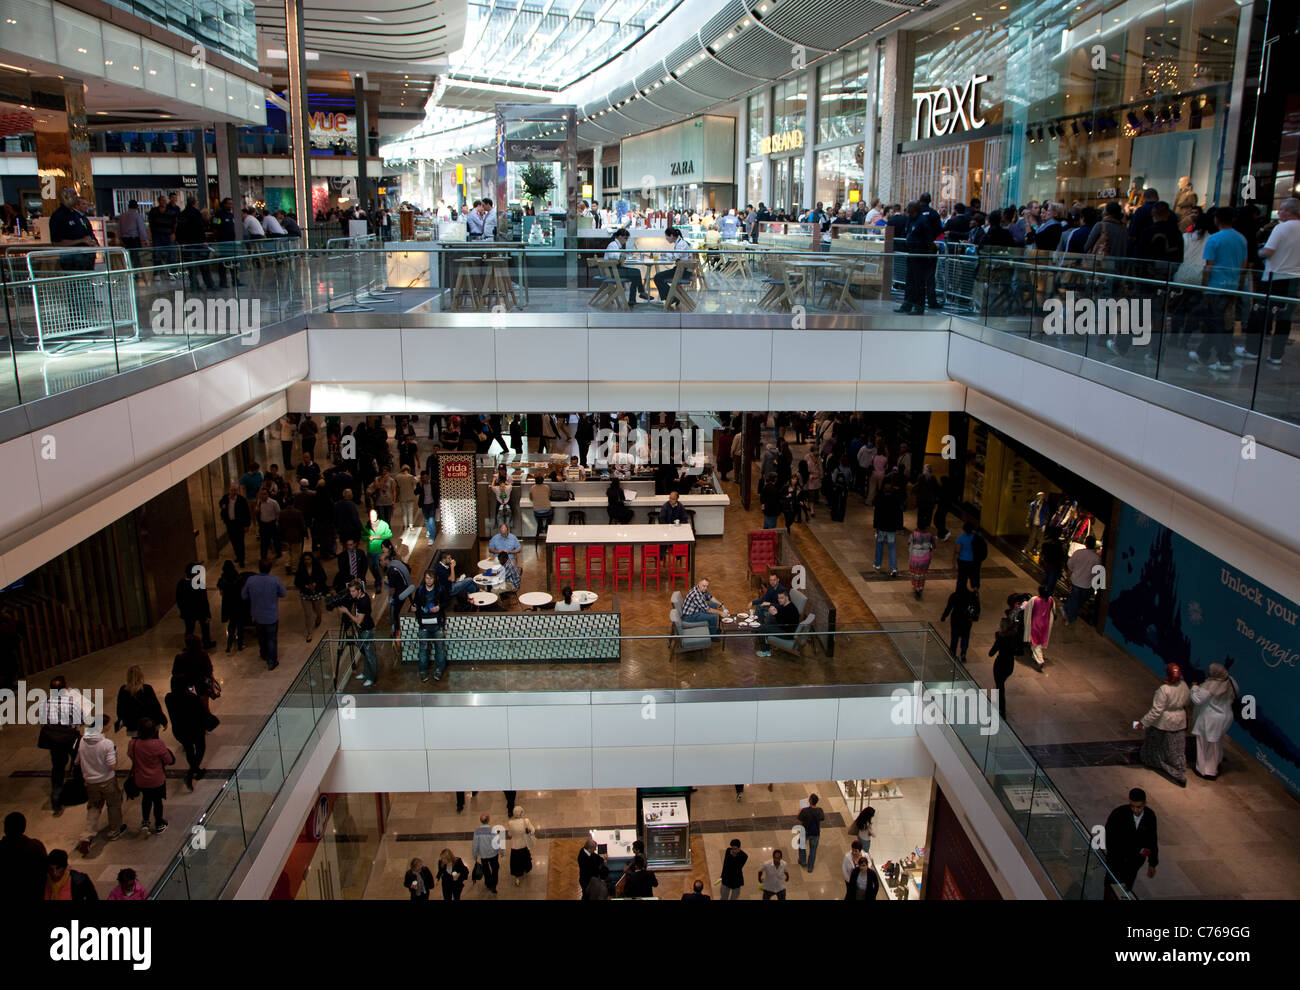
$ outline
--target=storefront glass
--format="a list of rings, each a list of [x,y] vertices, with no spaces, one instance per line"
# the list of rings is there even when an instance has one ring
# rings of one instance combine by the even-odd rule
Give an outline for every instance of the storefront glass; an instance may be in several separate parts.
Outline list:
[[[900,196],[905,200],[926,191],[939,193],[942,173],[952,171],[958,179],[952,200],[1005,204],[1047,199],[1096,204],[1154,186],[1167,201],[1227,202],[1224,132],[1228,93],[1234,68],[1239,7],[1231,0],[1186,0],[1144,6],[1101,0],[1080,4],[1058,0],[1010,0],[991,9],[984,2],[956,7],[914,42],[915,66],[908,78],[907,118],[899,135],[903,148]]]
[[[855,144],[847,146],[819,151],[816,158],[816,175],[815,200],[822,202],[828,207],[833,203],[850,204],[850,191],[856,191],[861,197],[863,174],[863,144]]]
[[[868,95],[870,48],[830,61],[818,69],[818,108],[817,143],[823,143],[861,136],[865,124]]]
[[[748,114],[747,157],[755,157],[761,154],[762,139],[765,132],[766,89],[748,98]]]
[[[801,75],[778,84],[774,88],[772,133],[781,134],[804,130],[807,107],[807,101],[803,76]]]
[[[756,204],[763,199],[762,188],[762,176],[763,162],[750,162],[747,167],[747,191],[745,199],[746,204]]]

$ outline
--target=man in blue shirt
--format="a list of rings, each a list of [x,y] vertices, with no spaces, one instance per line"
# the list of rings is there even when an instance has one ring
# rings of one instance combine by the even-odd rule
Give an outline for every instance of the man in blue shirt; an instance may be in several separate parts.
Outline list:
[[[267,664],[268,670],[274,670],[278,665],[278,599],[286,597],[286,588],[279,578],[270,573],[272,565],[270,559],[263,559],[259,565],[259,574],[248,577],[241,594],[243,599],[249,601],[251,616],[257,628],[260,656]]]
[[[256,499],[264,480],[259,463],[254,461],[249,466],[245,473],[240,477],[239,482],[244,491],[245,498],[251,501]]]
[[[522,575],[522,567],[519,563],[519,554],[521,550],[521,544],[517,537],[510,532],[508,525],[502,524],[499,528],[498,533],[493,536],[489,542],[489,549],[494,556],[502,552],[509,554]]]
[[[977,589],[978,585],[974,547],[975,534],[973,523],[967,522],[963,525],[962,532],[956,537],[958,577],[957,582],[959,588],[965,586]]]
[[[1205,331],[1200,340],[1188,354],[1194,362],[1208,361],[1209,370],[1229,371],[1233,369],[1232,356],[1229,349],[1232,333],[1225,330],[1225,312],[1233,296],[1222,294],[1223,290],[1237,290],[1240,286],[1248,252],[1248,245],[1245,237],[1233,228],[1234,210],[1219,207],[1213,214],[1218,230],[1207,237],[1203,250],[1203,283],[1209,291],[1203,295],[1204,308],[1203,324]],[[1243,357],[1248,356],[1245,347],[1236,350]]]
[[[767,605],[779,606],[778,595],[787,592],[776,573],[769,573],[768,578],[768,583],[763,595],[751,602],[751,612],[756,617],[765,618],[767,614],[765,609]]]

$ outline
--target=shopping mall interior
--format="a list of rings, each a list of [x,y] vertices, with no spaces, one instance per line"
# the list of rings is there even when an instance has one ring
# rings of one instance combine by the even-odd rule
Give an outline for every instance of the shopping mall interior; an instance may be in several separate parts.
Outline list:
[[[1070,0],[672,0],[483,0],[356,7],[310,0],[0,0],[0,251],[5,327],[0,389],[0,805],[10,899],[205,901],[682,900],[1274,901],[1300,898],[1300,603],[1300,353],[1291,330],[1300,295],[1300,94],[1276,59],[1300,40],[1300,12],[1273,0]]]

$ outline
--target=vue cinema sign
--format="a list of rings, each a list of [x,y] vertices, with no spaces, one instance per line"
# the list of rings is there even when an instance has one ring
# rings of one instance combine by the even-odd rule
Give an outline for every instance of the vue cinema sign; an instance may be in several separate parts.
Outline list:
[[[943,86],[930,90],[914,93],[913,98],[916,108],[914,127],[914,141],[956,133],[960,130],[979,130],[987,122],[979,116],[979,87],[992,78],[986,74],[973,75],[962,85]]]

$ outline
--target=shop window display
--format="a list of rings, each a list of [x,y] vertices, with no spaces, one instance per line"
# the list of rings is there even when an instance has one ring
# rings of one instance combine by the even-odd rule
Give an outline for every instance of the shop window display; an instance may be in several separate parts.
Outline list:
[[[1166,200],[1200,205],[1223,200],[1231,161],[1225,161],[1222,137],[1235,61],[1239,7],[1230,0],[1161,3],[1139,12],[1124,6],[1012,0],[1002,12],[980,4],[955,7],[916,40],[906,123],[901,123],[903,199],[940,191],[940,174],[926,166],[930,148],[960,146],[954,178],[946,187],[955,203],[978,195],[986,205],[1046,199],[1095,205],[1155,187]]]

